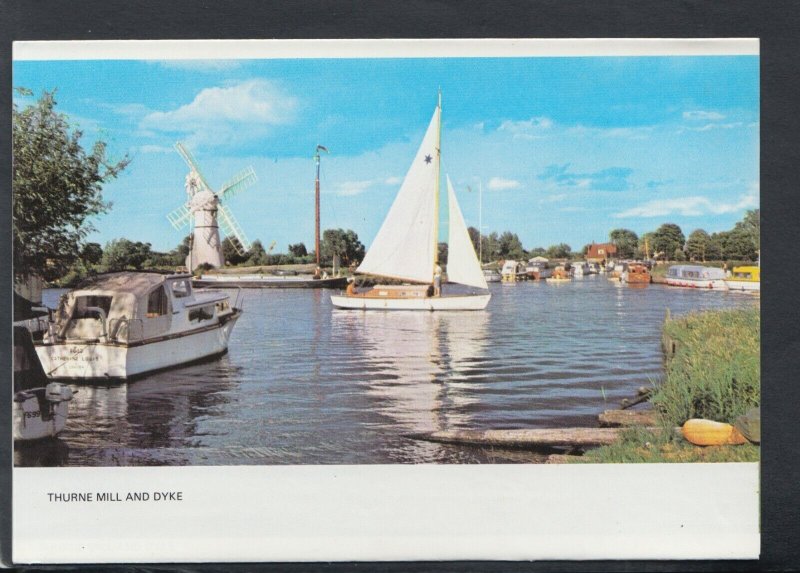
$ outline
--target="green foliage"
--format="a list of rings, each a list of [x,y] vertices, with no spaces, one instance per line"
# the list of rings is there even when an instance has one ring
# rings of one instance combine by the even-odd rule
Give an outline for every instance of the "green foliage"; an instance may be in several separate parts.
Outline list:
[[[672,257],[677,249],[683,249],[685,241],[685,237],[679,226],[671,223],[664,223],[649,237],[650,248],[659,253],[661,258],[668,258]]]
[[[707,232],[702,229],[695,229],[689,236],[686,243],[686,254],[691,260],[695,260],[705,262],[707,257],[711,258],[711,253],[715,250],[712,246],[711,236]]]
[[[365,254],[365,247],[359,240],[357,235],[353,230],[333,229],[327,229],[323,233],[320,250],[321,252],[321,259],[324,264],[332,264],[333,256],[338,254],[343,265],[346,266],[362,261]]]
[[[252,243],[251,248],[246,255],[247,257],[245,263],[248,266],[259,266],[272,264],[269,260],[269,258],[260,240],[256,240]]]
[[[542,247],[535,247],[528,253],[531,258],[539,256],[544,257],[545,257],[547,253],[547,250]],[[588,244],[585,248],[587,250],[584,252],[588,252]]]
[[[571,457],[569,461],[579,463],[687,463],[756,462],[760,460],[760,447],[750,444],[730,446],[699,447],[691,445],[666,427],[654,430],[634,427],[624,429],[620,434],[620,439],[611,445],[591,450],[582,456]]]
[[[487,260],[496,261],[502,258],[500,252],[500,241],[497,232],[493,232],[486,236],[482,236],[483,246],[483,251],[484,259]]]
[[[734,228],[734,231],[738,231],[748,238],[755,250],[760,250],[760,209],[756,209],[747,211],[742,221],[737,222]]]
[[[749,409],[760,404],[760,313],[757,309],[717,311],[694,314],[664,323],[664,334],[676,343],[676,353],[667,361],[665,379],[656,389],[651,401],[662,413],[668,423],[679,426],[692,417],[730,423]]]
[[[735,227],[733,230],[712,234],[712,241],[719,250],[721,258],[725,260],[740,260],[755,261],[758,257],[757,243],[749,233],[744,229]]]
[[[516,233],[512,233],[508,231],[501,234],[498,240],[498,258],[517,260],[526,259],[526,254],[521,242]]]
[[[103,253],[102,247],[99,243],[89,242],[84,245],[81,251],[80,258],[84,265],[96,265],[100,263],[102,259]]]
[[[673,255],[673,260],[680,262],[686,261],[687,259],[686,254],[683,249],[677,247]]]
[[[308,253],[305,244],[301,242],[296,244],[290,244],[288,247],[289,252],[295,257],[305,257]]]
[[[448,252],[449,254],[448,244],[440,241],[437,245],[437,249],[438,263],[441,265],[446,265],[448,260]]]
[[[113,240],[106,244],[102,258],[102,266],[105,271],[119,271],[129,269],[140,270],[145,267],[145,263],[150,260],[152,253],[150,243],[135,242],[122,238]]]
[[[562,243],[558,243],[560,244],[550,246],[547,250],[545,256],[551,259],[567,259],[571,258],[572,254],[571,248],[568,244]]]
[[[106,143],[97,140],[88,154],[81,145],[82,131],[71,128],[67,116],[56,111],[55,92],[45,91],[36,102],[22,109],[15,103],[12,109],[12,142],[14,153],[12,165],[12,180],[13,210],[12,221],[14,270],[18,277],[34,275],[50,280],[60,277],[80,258],[84,238],[94,229],[89,221],[91,216],[106,212],[111,206],[102,199],[102,185],[117,176],[129,162],[127,158],[115,163],[109,161],[106,155]],[[30,90],[18,89],[19,93],[25,96],[31,95]]]
[[[638,244],[639,239],[636,233],[628,229],[613,229],[609,234],[610,242],[614,244],[617,248],[617,257],[624,259],[629,259],[634,257]]]
[[[226,236],[221,245],[224,261],[228,264],[237,265],[246,261],[253,251],[253,249],[249,252],[242,254],[240,254],[232,238]],[[262,246],[260,250],[264,250]],[[261,246],[260,242],[256,241]]]

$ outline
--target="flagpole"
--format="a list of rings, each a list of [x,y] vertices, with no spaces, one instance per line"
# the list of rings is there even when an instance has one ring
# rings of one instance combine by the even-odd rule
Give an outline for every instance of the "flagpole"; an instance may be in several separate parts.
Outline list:
[[[316,265],[319,267],[321,263],[320,242],[320,154],[320,150],[324,150],[327,154],[328,149],[321,145],[317,145],[314,157],[316,165],[315,192],[315,247]]]

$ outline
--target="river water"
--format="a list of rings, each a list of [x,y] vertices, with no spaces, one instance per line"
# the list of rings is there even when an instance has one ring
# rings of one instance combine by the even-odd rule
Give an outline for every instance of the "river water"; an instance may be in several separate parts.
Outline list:
[[[491,284],[493,296],[485,312],[398,312],[333,310],[328,291],[293,289],[244,290],[244,313],[233,331],[228,354],[214,361],[158,373],[130,383],[110,386],[81,386],[71,405],[67,428],[57,439],[15,447],[15,463],[19,466],[58,465],[83,466],[290,464],[437,463],[505,463],[542,461],[541,454],[422,442],[408,437],[411,433],[448,429],[525,428],[596,425],[596,415],[658,380],[661,373],[660,331],[666,308],[675,316],[692,311],[759,305],[759,299],[748,294],[672,288],[659,285],[633,289],[600,275],[576,279],[569,283]],[[54,306],[62,290],[47,290],[44,303]]]

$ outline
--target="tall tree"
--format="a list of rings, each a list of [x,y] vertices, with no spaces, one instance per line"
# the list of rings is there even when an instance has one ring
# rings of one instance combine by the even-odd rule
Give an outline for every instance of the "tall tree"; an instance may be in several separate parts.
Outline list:
[[[134,242],[124,238],[113,240],[107,243],[103,251],[102,262],[102,266],[108,271],[119,271],[129,269],[141,270],[152,255],[150,243]]]
[[[494,261],[501,258],[500,249],[500,243],[498,235],[495,231],[486,236],[483,236],[482,240],[483,242],[483,254],[485,260]]]
[[[664,223],[651,235],[651,248],[665,258],[674,258],[676,249],[684,249],[685,237],[682,231],[678,225],[670,223]]]
[[[526,258],[526,254],[521,242],[517,235],[517,234],[506,231],[501,234],[499,238],[499,256],[505,259],[512,259],[517,260]]]
[[[712,250],[710,247],[711,241],[711,237],[704,229],[695,229],[689,236],[686,242],[686,255],[691,259],[705,262],[710,256]]]
[[[748,238],[756,251],[760,250],[760,209],[756,209],[747,211],[742,221],[737,222],[733,230],[740,233]]]
[[[634,257],[638,244],[639,239],[637,234],[629,229],[620,228],[612,230],[609,234],[609,239],[617,248],[617,257],[625,259],[629,259]]]
[[[344,266],[348,266],[353,263],[359,262],[363,259],[365,252],[365,247],[359,240],[357,235],[353,230],[333,229],[328,229],[323,232],[322,243],[320,248],[321,254],[321,260],[327,264],[331,264],[334,255],[338,255]]]
[[[95,142],[88,154],[81,145],[82,131],[70,127],[67,116],[56,111],[55,92],[45,91],[36,102],[21,109],[14,103],[12,109],[12,142],[14,153],[12,168],[13,215],[12,219],[14,271],[18,278],[38,276],[50,281],[60,276],[79,259],[84,240],[94,229],[90,222],[90,217],[107,211],[111,205],[102,200],[102,185],[115,178],[130,161],[126,157],[117,163],[109,161],[106,154],[106,144],[102,141]],[[30,90],[19,88],[17,92],[24,96],[33,95]]]
[[[552,245],[547,249],[546,254],[547,257],[553,259],[566,259],[571,258],[572,254],[570,245],[564,243],[560,243],[555,245]]]
[[[305,257],[308,253],[305,244],[301,242],[297,244],[290,244],[288,247],[289,252],[296,257]]]
[[[474,249],[477,255],[480,250],[480,244],[482,237],[478,229],[474,227],[470,226],[468,229],[468,233]]]

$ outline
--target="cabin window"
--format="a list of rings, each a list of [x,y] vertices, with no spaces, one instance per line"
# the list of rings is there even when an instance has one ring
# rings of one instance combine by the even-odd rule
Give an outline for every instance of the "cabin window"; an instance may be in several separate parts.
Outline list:
[[[200,321],[212,319],[214,316],[214,305],[207,305],[205,306],[193,309],[189,313],[189,321]]]
[[[191,285],[189,279],[183,279],[171,282],[171,287],[175,298],[183,298],[187,297],[191,295]]]
[[[161,285],[149,294],[146,315],[147,318],[152,318],[168,314],[168,299],[165,288]]]
[[[72,317],[76,319],[91,318],[99,318],[96,312],[88,311],[89,307],[97,307],[102,309],[105,313],[107,318],[110,311],[111,304],[113,296],[77,296],[75,304],[75,310]]]

